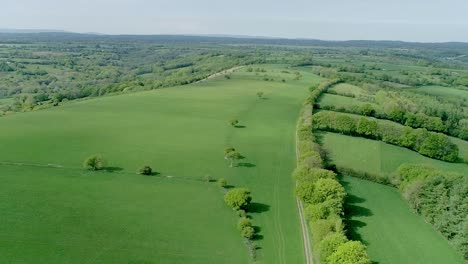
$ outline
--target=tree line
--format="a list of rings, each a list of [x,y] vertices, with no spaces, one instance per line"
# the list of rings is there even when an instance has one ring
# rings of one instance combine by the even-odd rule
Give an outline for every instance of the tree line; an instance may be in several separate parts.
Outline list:
[[[431,96],[427,96],[411,94],[402,95],[399,93],[380,91],[374,97],[361,95],[356,99],[362,101],[373,101],[379,105],[365,103],[359,106],[351,106],[322,105],[318,102],[317,107],[323,109],[375,117],[381,119],[385,119],[397,122],[401,124],[415,128],[425,128],[430,131],[447,133],[446,134],[466,140],[468,139],[468,123],[465,118],[465,114],[459,111],[465,106],[461,102],[454,104],[458,106],[455,108],[453,103],[443,103],[431,98]],[[355,94],[339,92],[332,90],[328,90],[327,93],[343,96],[355,98]]]
[[[372,118],[352,116],[347,114],[329,111],[321,111],[313,115],[313,128],[316,129],[340,133],[348,135],[365,137],[367,138],[381,140],[387,143],[411,149],[418,152],[423,155],[437,159],[450,162],[454,162],[458,161],[459,150],[457,145],[450,141],[449,137],[441,133],[431,132],[423,128],[414,129],[408,126],[404,126],[389,122],[385,122]]]
[[[360,241],[349,241],[345,234],[345,228],[342,219],[343,209],[346,193],[343,187],[337,180],[334,172],[329,170],[323,169],[324,163],[320,147],[316,142],[314,135],[312,133],[312,118],[313,104],[321,94],[338,81],[338,80],[324,82],[317,87],[313,87],[310,96],[305,103],[301,112],[297,128],[297,140],[298,164],[293,174],[297,182],[296,189],[296,196],[303,201],[305,205],[305,213],[306,217],[309,222],[313,240],[314,249],[313,253],[318,256],[322,263],[327,264],[351,263],[356,264],[371,264],[365,247]]]
[[[416,212],[424,217],[426,221],[433,225],[441,234],[445,236],[452,245],[461,252],[464,258],[468,261],[468,178],[463,175],[447,172],[440,171],[428,166],[411,164],[403,164],[399,168],[393,181],[399,188],[403,195],[410,205]]]

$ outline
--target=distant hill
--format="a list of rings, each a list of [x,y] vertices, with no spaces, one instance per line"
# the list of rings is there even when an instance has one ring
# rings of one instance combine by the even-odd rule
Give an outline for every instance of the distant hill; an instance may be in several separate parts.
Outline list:
[[[43,33],[62,32],[68,32],[63,30],[47,29],[10,29],[0,28],[0,33],[19,33],[17,34]]]

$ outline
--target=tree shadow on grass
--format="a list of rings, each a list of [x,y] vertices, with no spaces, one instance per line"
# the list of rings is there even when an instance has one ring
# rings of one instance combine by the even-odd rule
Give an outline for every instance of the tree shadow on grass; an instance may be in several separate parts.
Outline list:
[[[368,245],[368,242],[362,239],[362,237],[360,233],[359,234],[359,229],[366,226],[367,224],[364,222],[357,220],[346,219],[345,218],[344,223],[347,228],[347,236],[352,240],[357,240],[362,242],[366,245]]]
[[[269,211],[270,207],[270,206],[265,204],[259,203],[254,203],[256,202],[249,204],[246,209],[247,212],[252,213],[261,213]]]
[[[246,128],[246,126],[244,125],[236,125],[233,127],[238,128]]]
[[[242,163],[238,163],[237,166],[238,167],[245,167],[249,168],[256,167],[256,165],[252,163],[246,162],[240,162]]]
[[[234,185],[225,185],[223,188],[227,190],[231,189],[235,187]]]
[[[371,216],[373,215],[372,211],[367,208],[352,204],[346,204],[345,207],[345,214],[354,217],[366,217]]]
[[[153,171],[151,174],[147,175],[144,176],[157,176],[162,175],[160,174],[162,173],[158,172]]]
[[[111,166],[107,166],[109,167],[104,167],[103,170],[104,171],[111,173],[116,172],[123,171],[123,168],[121,167]]]
[[[346,196],[346,201],[344,202],[351,204],[353,204],[362,203],[366,201],[366,199],[356,196],[351,194],[350,196],[350,194]]]

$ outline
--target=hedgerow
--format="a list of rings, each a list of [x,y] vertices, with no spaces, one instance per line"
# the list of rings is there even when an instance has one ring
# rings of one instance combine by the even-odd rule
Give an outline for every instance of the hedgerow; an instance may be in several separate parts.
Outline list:
[[[360,136],[373,139],[381,140],[387,143],[411,149],[418,152],[423,155],[437,159],[452,162],[457,162],[459,151],[458,146],[450,141],[449,137],[441,133],[431,132],[424,129],[414,129],[410,127],[388,122],[381,122],[377,119],[364,117],[358,117],[336,112],[328,111],[322,111],[315,114],[313,118],[313,128],[321,130],[336,132],[348,135],[356,136]]]
[[[322,263],[335,263],[344,255],[348,255],[355,258],[346,261],[361,263],[370,263],[365,247],[361,242],[353,241],[348,241],[345,235],[343,222],[342,220],[344,201],[346,193],[343,187],[337,180],[334,172],[323,168],[325,164],[320,146],[316,141],[312,131],[312,117],[313,107],[318,97],[330,87],[341,80],[331,80],[323,83],[311,91],[310,95],[303,107],[297,127],[297,153],[298,163],[293,175],[297,182],[296,189],[296,195],[305,203],[305,214],[311,230],[314,248],[313,252]],[[360,251],[358,255],[347,254],[349,242],[358,243]]]

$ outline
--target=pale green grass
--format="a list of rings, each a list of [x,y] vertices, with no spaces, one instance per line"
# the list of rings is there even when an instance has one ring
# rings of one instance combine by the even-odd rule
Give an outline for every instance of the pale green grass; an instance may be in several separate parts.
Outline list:
[[[432,95],[445,97],[463,99],[468,100],[468,90],[464,90],[450,87],[436,86],[425,86],[421,87],[415,88],[413,90],[417,92],[421,92],[426,93]]]
[[[332,94],[328,94],[326,93],[321,96],[319,101],[320,107],[324,108],[327,107],[332,106],[338,109],[338,108],[343,107],[349,109],[347,108],[357,107],[357,108],[364,105],[369,104],[375,109],[380,109],[380,108],[377,104],[369,102],[363,101],[359,101],[358,99],[339,95]]]
[[[150,207],[142,207],[154,211],[146,219],[143,213],[131,223],[146,230],[162,221],[169,222],[162,228],[157,228],[151,234],[165,238],[166,247],[150,243],[151,236],[143,236],[140,241],[148,247],[141,248],[129,246],[126,254],[138,256],[145,260],[137,263],[193,263],[182,259],[175,252],[186,247],[188,252],[193,252],[188,241],[202,238],[207,245],[241,245],[232,248],[233,260],[209,259],[217,248],[204,247],[194,254],[208,263],[244,263],[248,253],[235,227],[236,215],[227,207],[221,208],[222,193],[209,190],[202,194],[204,187],[182,187],[178,192],[176,183],[167,189],[170,193],[150,194],[159,190],[153,188],[154,183],[139,185],[144,196],[125,194],[132,188],[131,177],[140,177],[134,173],[141,165],[150,165],[164,177],[199,184],[199,180],[208,175],[213,178],[226,178],[230,184],[251,189],[256,205],[256,212],[252,214],[255,225],[260,227],[261,240],[256,241],[261,248],[258,252],[259,263],[300,263],[304,261],[300,228],[293,189],[295,185],[290,175],[295,165],[295,126],[300,108],[308,93],[307,87],[321,80],[317,76],[305,73],[300,81],[263,81],[262,76],[242,71],[232,74],[231,80],[220,78],[192,85],[69,103],[62,107],[4,117],[0,121],[0,161],[4,162],[63,166],[63,170],[80,171],[81,163],[88,155],[101,153],[119,172],[98,174],[91,176],[114,185],[122,194],[114,190],[104,201],[128,199],[127,203],[138,206],[147,201]],[[117,233],[112,236],[103,234],[101,243],[107,246],[103,252],[100,247],[87,251],[80,251],[82,240],[75,247],[67,246],[56,252],[60,259],[51,258],[48,263],[82,263],[76,260],[101,252],[101,260],[88,263],[114,263],[110,252],[128,238],[117,234],[123,229],[112,220],[108,228]],[[44,230],[54,230],[63,236],[47,237],[36,247],[30,248],[28,252],[54,251],[54,247],[46,249],[48,244],[67,240],[66,231],[76,226],[55,226],[53,222],[44,221]],[[236,147],[246,158],[242,167],[230,168],[223,158],[223,149],[228,146]],[[28,201],[18,202],[12,196],[2,205],[18,209],[25,219],[36,217],[37,208]],[[8,190],[18,184],[14,180],[22,173],[25,181],[49,177],[46,173],[39,175],[33,166],[29,171],[9,173],[4,177],[12,177],[8,185],[3,180],[0,185]],[[210,221],[219,222],[228,221],[221,215],[232,214],[228,225],[210,231],[198,227],[199,225],[210,226],[209,221],[200,222],[197,214],[209,214]],[[76,192],[73,180],[67,183],[68,176],[62,180],[59,199],[67,200],[66,193]],[[81,194],[93,198],[93,180],[79,185]],[[45,191],[28,198],[48,209],[48,198],[43,198]],[[185,229],[195,225],[200,232],[176,235],[180,225]],[[84,236],[101,235],[100,228],[89,223],[91,231],[83,232]],[[228,123],[231,118],[239,119],[244,128],[232,128]],[[27,233],[8,229],[9,234],[27,240]],[[267,74],[275,76],[281,67],[261,66],[268,69]],[[184,197],[175,205],[170,203],[172,195]],[[208,209],[199,212],[191,207],[203,207],[209,199]],[[170,252],[165,256],[154,258],[153,252]],[[257,91],[264,91],[266,99],[256,98]],[[49,209],[59,217],[67,217],[59,210]],[[153,220],[162,209],[164,220]],[[77,211],[75,217],[80,219],[82,211]],[[205,241],[214,236],[219,236],[212,242]],[[110,207],[109,212],[119,218],[119,212],[113,213]],[[158,181],[153,176],[145,181]],[[35,257],[26,252],[23,257]],[[74,261],[62,261],[67,257]],[[146,200],[157,199],[158,203]],[[9,260],[16,258],[11,254]]]
[[[365,92],[363,89],[357,86],[351,84],[345,83],[340,83],[334,86],[329,89],[330,91],[334,91],[338,93],[351,94],[355,95],[356,97],[360,95],[360,94],[364,94]]]

